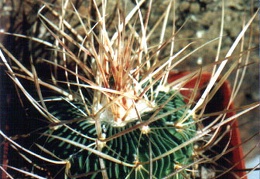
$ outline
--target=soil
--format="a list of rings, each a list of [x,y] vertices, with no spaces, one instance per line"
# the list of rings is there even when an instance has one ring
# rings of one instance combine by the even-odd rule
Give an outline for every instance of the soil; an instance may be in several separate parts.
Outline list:
[[[219,37],[221,24],[222,4],[222,0],[188,0],[175,2],[175,15],[168,18],[175,18],[175,22],[177,34],[175,36],[175,46],[176,52],[191,42],[195,42],[195,45],[191,46],[190,50],[193,50],[201,44]],[[253,38],[249,40],[249,32],[245,37],[245,47],[250,49],[250,63],[238,94],[235,100],[235,106],[245,105],[260,101],[259,86],[259,15],[254,21],[250,32]],[[220,57],[223,60],[225,56],[240,32],[244,24],[248,22],[250,18],[256,12],[258,5],[256,1],[251,3],[243,0],[232,0],[228,1],[224,1],[224,23],[223,36]],[[28,0],[21,4],[15,1],[14,7],[10,0],[5,0],[0,2],[0,25],[1,31],[8,31],[16,25],[23,22],[23,18],[27,18],[27,20],[32,21],[36,18],[35,6],[31,6],[32,1]],[[178,70],[190,70],[214,62],[216,56],[218,44],[218,40],[214,41],[189,57],[184,63],[179,66]],[[246,114],[239,118],[242,140],[245,141],[251,136],[259,131],[259,108]],[[161,1],[155,1],[152,16],[161,16],[167,8],[167,4]],[[243,145],[245,153],[249,152],[259,141],[259,134],[257,136],[244,145]],[[259,154],[259,151],[255,150],[245,159],[249,160]],[[228,78],[232,86],[234,81],[236,72]],[[166,29],[165,39],[173,33],[167,29]],[[7,39],[4,35],[0,34],[0,41],[3,41]],[[127,8],[131,8],[133,6],[131,1],[129,0]],[[246,43],[250,40],[252,40],[250,48]],[[145,10],[149,4],[148,3],[141,7]],[[10,21],[10,17],[15,16],[14,21]],[[150,24],[154,24],[157,22],[153,22],[153,18],[151,18]],[[154,36],[160,37],[160,30],[158,30],[159,34]],[[232,58],[239,58],[237,54]],[[237,48],[235,53],[240,52]],[[243,60],[246,58],[243,55]],[[19,9],[22,5],[23,7]]]

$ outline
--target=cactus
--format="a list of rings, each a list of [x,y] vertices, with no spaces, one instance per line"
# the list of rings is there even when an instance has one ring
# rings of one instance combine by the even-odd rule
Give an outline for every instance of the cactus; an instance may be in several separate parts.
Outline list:
[[[110,115],[106,113],[98,119],[103,119],[100,125],[102,133],[99,138],[97,133],[95,121],[89,117],[80,116],[79,110],[85,108],[77,106],[74,110],[70,104],[61,105],[59,101],[54,109],[48,110],[57,117],[61,116],[60,121],[66,121],[67,125],[58,126],[54,129],[49,130],[44,134],[46,138],[44,147],[63,160],[67,159],[70,164],[69,174],[73,176],[92,173],[91,178],[102,178],[101,156],[103,158],[105,175],[109,178],[149,178],[150,172],[154,178],[162,178],[172,173],[178,169],[178,166],[186,166],[192,162],[193,147],[192,143],[178,149],[178,146],[195,136],[196,128],[191,116],[184,120],[188,115],[183,99],[178,95],[171,93],[160,92],[155,99],[155,107],[148,112],[140,113],[140,119],[135,119],[123,125],[115,124],[114,120]],[[71,116],[72,122],[63,120]],[[185,172],[176,175],[180,178]],[[176,149],[176,152],[170,152],[171,149]],[[75,117],[70,115],[75,113]]]
[[[178,179],[187,178],[203,178],[201,170],[213,170],[218,166],[221,170],[230,169],[218,165],[216,161],[225,155],[229,144],[225,143],[220,153],[215,154],[216,143],[224,137],[221,133],[227,134],[231,131],[229,123],[233,121],[232,117],[226,118],[230,110],[228,106],[217,114],[206,114],[207,105],[224,83],[228,76],[236,67],[239,61],[232,62],[232,54],[235,48],[254,19],[255,15],[248,22],[242,30],[225,58],[207,66],[199,68],[188,74],[171,82],[167,78],[177,66],[206,45],[217,41],[221,42],[221,37],[206,43],[185,54],[191,43],[174,53],[175,26],[167,28],[174,14],[174,1],[167,1],[165,14],[159,14],[157,21],[152,19],[154,26],[149,25],[150,12],[155,9],[154,4],[143,1],[132,3],[97,1],[86,2],[82,1],[74,2],[66,0],[52,4],[39,1],[34,4],[38,9],[37,13],[38,19],[31,23],[31,35],[10,34],[28,40],[29,62],[20,61],[2,45],[0,55],[10,77],[16,86],[29,101],[29,111],[31,130],[26,134],[9,137],[1,131],[1,134],[21,156],[34,172],[24,170],[9,166],[10,169],[15,170],[19,173],[33,177],[66,178],[170,178]],[[196,96],[200,91],[200,79],[201,73],[209,69],[213,71],[211,80],[206,86],[201,97]],[[182,94],[191,79],[198,79],[188,97]],[[20,145],[18,138],[28,138],[28,144]],[[160,37],[154,37],[152,32],[161,29]],[[223,70],[227,63],[231,65],[227,71]],[[252,104],[247,110],[256,107],[260,104]],[[207,120],[213,116],[213,121]],[[24,85],[29,81],[31,85]]]

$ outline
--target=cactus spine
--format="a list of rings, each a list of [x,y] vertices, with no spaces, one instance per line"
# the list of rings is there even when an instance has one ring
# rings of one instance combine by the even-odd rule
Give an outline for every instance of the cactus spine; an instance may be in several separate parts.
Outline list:
[[[1,52],[1,58],[6,67],[11,78],[29,101],[37,112],[33,112],[36,119],[44,118],[45,124],[30,134],[35,134],[29,147],[32,153],[22,149],[13,141],[2,133],[22,155],[34,167],[42,172],[51,173],[50,177],[81,178],[172,178],[177,179],[202,177],[198,170],[207,167],[210,159],[203,152],[211,145],[216,145],[211,141],[222,131],[221,124],[225,125],[225,112],[220,114],[209,126],[205,126],[203,121],[212,116],[202,115],[209,101],[205,96],[211,99],[223,82],[235,67],[236,61],[221,79],[220,75],[228,60],[216,61],[214,65],[204,67],[172,83],[168,83],[169,72],[192,54],[214,40],[202,45],[186,55],[181,55],[191,44],[185,46],[174,54],[175,27],[173,22],[172,28],[166,32],[166,27],[171,22],[174,11],[174,1],[167,1],[165,14],[161,14],[154,26],[149,25],[149,19],[153,5],[144,1],[125,4],[119,1],[111,5],[106,0],[74,3],[68,0],[52,4],[41,2],[37,15],[39,20],[33,24],[32,29],[35,34],[43,31],[39,37],[18,36],[29,39],[29,49],[36,54],[30,56],[30,62],[28,66],[23,64],[4,49],[3,50],[11,59],[13,64],[9,63]],[[196,104],[195,98],[198,90],[198,83],[191,93],[191,98],[187,99],[179,93],[185,89],[185,84],[195,76],[200,76],[201,71],[213,68],[212,80],[206,86],[202,96]],[[24,79],[32,82],[35,90],[29,90],[24,84]],[[161,29],[160,37],[153,37],[153,31]],[[107,10],[111,7],[115,9],[114,13],[109,14]],[[228,55],[233,53],[232,47]],[[252,20],[243,30],[247,29]],[[216,160],[222,154],[217,154]],[[132,6],[129,11],[127,5]],[[34,159],[29,159],[28,154]],[[36,56],[41,53],[42,57]]]

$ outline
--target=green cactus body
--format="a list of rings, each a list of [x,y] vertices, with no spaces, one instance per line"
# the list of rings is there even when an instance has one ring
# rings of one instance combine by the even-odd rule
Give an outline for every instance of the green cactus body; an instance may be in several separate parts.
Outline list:
[[[180,95],[173,95],[173,92],[166,93],[160,91],[155,100],[158,108],[154,111],[146,112],[140,115],[142,120],[127,123],[124,127],[116,127],[106,122],[101,123],[103,133],[108,140],[103,142],[100,151],[105,155],[121,161],[121,164],[109,159],[103,159],[105,167],[103,170],[107,171],[108,178],[137,178],[137,179],[153,177],[154,178],[162,178],[168,176],[180,168],[177,166],[185,166],[193,162],[193,145],[190,144],[174,152],[161,157],[159,156],[165,153],[194,137],[196,129],[193,119],[189,117],[182,123],[183,127],[179,131],[175,126],[180,120],[185,118],[188,114],[188,110]],[[72,108],[64,103],[64,105],[55,105],[49,110],[62,120],[66,117],[68,117],[67,113],[71,113],[68,116],[80,119],[59,127],[55,130],[50,130],[46,133],[47,137],[44,147],[60,158],[66,159],[70,162],[69,175],[74,176],[84,176],[90,178],[102,178],[102,170],[100,166],[100,158],[104,158],[90,150],[77,147],[67,141],[71,141],[85,146],[98,152],[97,135],[94,123],[87,119],[81,120],[83,116],[77,116],[79,113],[76,108]],[[182,178],[190,175],[184,170],[170,178]],[[151,116],[156,112],[155,117],[162,116],[151,122]],[[132,166],[127,166],[122,162],[134,165]],[[125,131],[122,135],[117,135]],[[59,110],[57,110],[57,106],[59,106]],[[165,115],[168,111],[169,115]]]

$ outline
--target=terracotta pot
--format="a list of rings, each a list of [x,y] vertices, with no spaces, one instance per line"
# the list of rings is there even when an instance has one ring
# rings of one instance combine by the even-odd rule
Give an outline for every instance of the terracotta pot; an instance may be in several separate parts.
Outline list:
[[[226,125],[231,125],[231,131],[221,140],[217,143],[221,146],[223,143],[223,147],[226,145],[231,135],[231,140],[229,144],[228,149],[234,148],[230,152],[224,155],[223,158],[228,159],[232,163],[227,164],[226,160],[221,159],[216,161],[220,166],[224,166],[228,168],[235,166],[231,171],[235,173],[239,177],[244,176],[245,179],[246,172],[241,172],[241,169],[245,169],[245,163],[243,157],[243,153],[241,143],[240,132],[238,127],[238,123],[237,118],[236,119],[222,127],[225,128]],[[229,82],[225,81],[219,89],[211,100],[207,105],[205,110],[205,114],[210,113],[221,111],[227,108],[231,95],[231,88]],[[188,102],[188,100],[191,96],[194,91],[195,85],[198,84],[198,89],[195,96],[195,101],[199,99],[206,87],[211,77],[211,73],[202,73],[199,77],[195,77],[188,81],[184,86],[185,90],[181,90],[180,93],[185,97],[185,101]],[[169,75],[168,81],[169,83],[179,79],[190,73],[188,72],[180,72],[176,73],[172,71]],[[234,179],[238,177],[235,177],[232,173],[227,173],[219,177],[222,178]],[[226,119],[236,114],[234,111],[233,111],[226,114]],[[234,104],[232,103],[228,109],[230,110],[234,109]],[[214,120],[213,116],[212,118],[208,120]],[[219,152],[222,152],[220,147]],[[187,90],[187,88],[190,89],[192,90]]]

